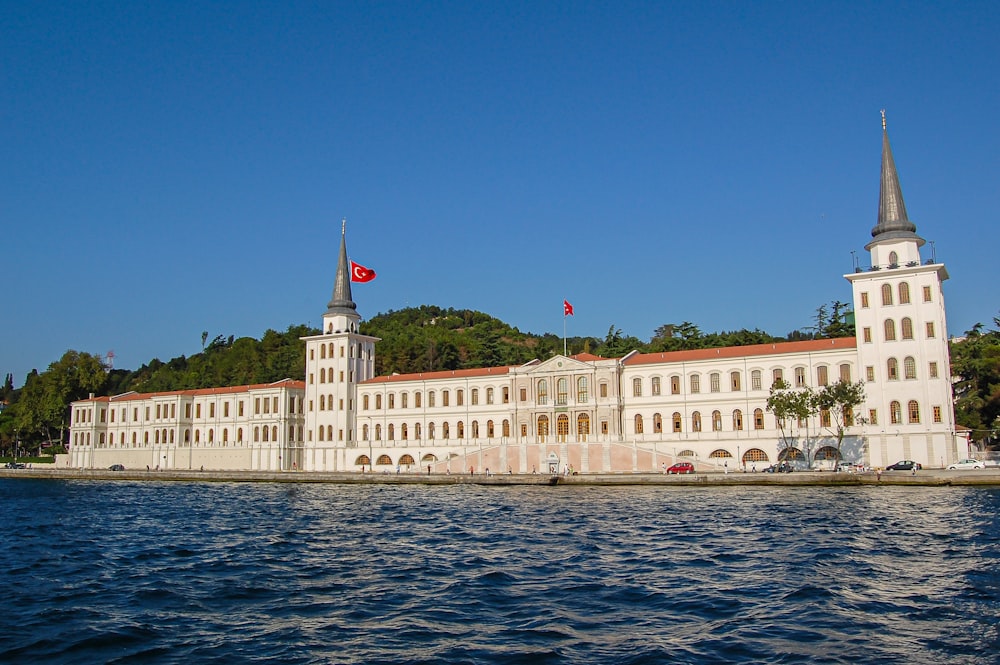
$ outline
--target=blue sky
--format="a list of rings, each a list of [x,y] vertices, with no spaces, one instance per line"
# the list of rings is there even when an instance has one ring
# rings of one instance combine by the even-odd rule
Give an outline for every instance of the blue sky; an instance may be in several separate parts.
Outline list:
[[[1000,85],[1000,6],[995,3],[503,2],[371,3],[282,1],[271,3],[5,3],[0,14],[0,256],[7,280],[0,313],[0,373],[12,372],[17,386],[31,368],[44,369],[69,349],[102,354],[114,349],[116,368],[200,352],[202,334],[260,337],[266,329],[319,323],[332,290],[341,219],[346,218],[350,257],[379,272],[375,282],[353,285],[362,316],[424,304],[483,310],[526,332],[563,334],[562,299],[575,305],[567,333],[605,337],[611,325],[646,341],[662,323],[692,321],[706,331],[759,328],[778,335],[810,325],[816,306],[850,297],[851,250],[861,255],[876,221],[883,107],[910,218],[952,274],[945,288],[951,335],[998,315],[996,210],[1000,209]]]

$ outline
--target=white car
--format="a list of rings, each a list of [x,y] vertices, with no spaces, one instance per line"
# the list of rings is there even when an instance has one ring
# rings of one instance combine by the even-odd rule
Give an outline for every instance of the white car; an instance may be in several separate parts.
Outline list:
[[[978,469],[985,469],[985,464],[982,460],[968,459],[964,459],[945,467],[949,470]]]

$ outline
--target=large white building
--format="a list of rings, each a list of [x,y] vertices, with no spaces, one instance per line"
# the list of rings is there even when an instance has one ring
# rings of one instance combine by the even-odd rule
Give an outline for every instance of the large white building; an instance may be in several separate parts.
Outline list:
[[[306,337],[305,382],[288,380],[276,384],[92,398],[72,404],[70,464],[81,467],[107,466],[306,471],[540,472],[569,469],[583,473],[656,471],[679,460],[693,461],[699,470],[762,468],[781,459],[822,466],[836,462],[835,419],[825,411],[799,422],[785,422],[784,437],[766,403],[772,383],[780,378],[795,387],[821,387],[840,380],[865,382],[866,403],[853,414],[841,450],[843,459],[880,467],[905,458],[938,468],[968,455],[967,440],[955,432],[943,287],[948,275],[944,265],[920,256],[924,242],[907,216],[884,122],[879,216],[867,245],[872,265],[845,276],[852,286],[857,337],[600,358],[592,355],[559,356],[515,366],[384,376],[375,376],[376,338],[360,334],[361,318],[352,297],[345,236],[342,232],[334,290],[318,335]]]

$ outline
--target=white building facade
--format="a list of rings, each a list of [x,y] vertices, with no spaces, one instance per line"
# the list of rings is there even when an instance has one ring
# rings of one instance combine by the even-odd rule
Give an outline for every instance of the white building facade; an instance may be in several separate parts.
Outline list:
[[[176,468],[297,470],[338,472],[505,473],[559,472],[626,473],[660,471],[677,461],[692,461],[698,470],[760,470],[782,459],[800,466],[832,467],[838,459],[879,467],[909,458],[929,467],[941,467],[968,455],[968,440],[955,432],[943,284],[948,275],[944,265],[920,256],[923,240],[908,220],[885,126],[879,216],[868,246],[872,266],[845,276],[852,286],[857,337],[603,358],[586,354],[532,361],[524,365],[375,377],[376,338],[360,334],[360,318],[353,297],[343,229],[334,288],[319,335],[306,337],[305,382],[287,380],[273,385],[94,398],[72,404],[71,464],[82,467],[162,465]],[[826,412],[781,426],[765,407],[772,384],[780,378],[795,388],[819,388],[839,381],[865,382],[866,403],[845,417],[850,424],[838,453],[835,418]]]

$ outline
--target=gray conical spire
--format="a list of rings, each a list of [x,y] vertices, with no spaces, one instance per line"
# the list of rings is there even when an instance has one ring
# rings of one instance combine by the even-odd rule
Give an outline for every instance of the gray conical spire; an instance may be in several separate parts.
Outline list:
[[[331,300],[328,304],[327,314],[343,314],[357,318],[356,305],[352,299],[350,275],[350,269],[346,249],[346,220],[342,221],[342,234],[335,283]]]
[[[916,226],[908,219],[899,181],[887,133],[884,110],[882,114],[883,138],[881,175],[878,220],[871,232],[873,240],[868,246],[882,240],[909,238],[916,241],[918,248],[926,242],[916,234]]]

